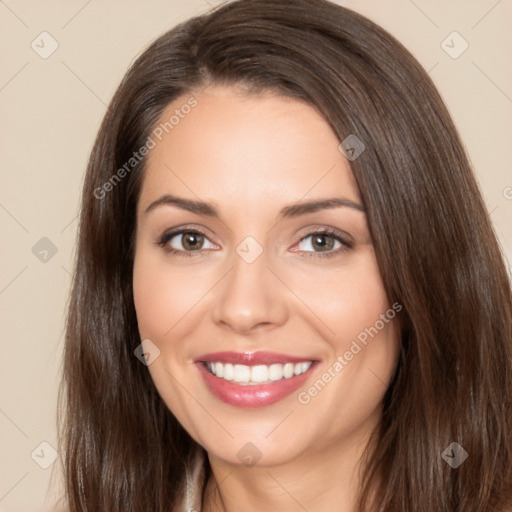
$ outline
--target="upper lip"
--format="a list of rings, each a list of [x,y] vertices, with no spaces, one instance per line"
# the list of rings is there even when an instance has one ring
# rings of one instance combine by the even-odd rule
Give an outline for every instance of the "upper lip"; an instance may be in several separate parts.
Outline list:
[[[195,362],[216,362],[236,364],[241,364],[249,366],[278,364],[295,363],[314,361],[316,360],[312,358],[288,355],[284,354],[265,351],[253,352],[233,352],[225,351],[205,354],[196,358]]]

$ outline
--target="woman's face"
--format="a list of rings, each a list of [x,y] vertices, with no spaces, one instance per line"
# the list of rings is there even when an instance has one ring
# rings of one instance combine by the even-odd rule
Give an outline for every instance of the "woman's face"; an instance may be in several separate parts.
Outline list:
[[[359,192],[348,162],[339,148],[340,142],[325,121],[310,105],[270,93],[250,96],[232,87],[210,87],[199,94],[186,94],[169,105],[159,121],[168,128],[153,132],[156,145],[149,152],[138,208],[134,273],[134,298],[140,334],[146,350],[153,355],[148,368],[159,394],[186,430],[213,456],[229,464],[272,465],[327,451],[362,445],[380,417],[381,401],[391,378],[397,357],[399,332],[395,315],[401,306],[390,304],[384,290]]]

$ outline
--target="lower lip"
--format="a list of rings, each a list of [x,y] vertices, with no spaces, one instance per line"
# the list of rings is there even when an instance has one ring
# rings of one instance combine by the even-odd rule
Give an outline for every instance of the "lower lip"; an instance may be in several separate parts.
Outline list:
[[[278,402],[299,389],[303,385],[310,375],[311,371],[317,364],[313,363],[308,370],[300,375],[266,384],[257,385],[239,384],[217,377],[208,371],[203,363],[198,362],[197,365],[206,385],[212,394],[222,401],[230,405],[242,408],[256,408],[268,406]]]

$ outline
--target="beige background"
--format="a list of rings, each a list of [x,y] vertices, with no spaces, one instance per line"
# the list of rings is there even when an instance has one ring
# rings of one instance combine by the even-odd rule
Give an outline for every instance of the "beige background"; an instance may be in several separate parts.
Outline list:
[[[0,29],[2,64],[0,73],[1,157],[0,222],[2,245],[0,273],[0,298],[2,355],[0,373],[0,511],[43,511],[51,508],[51,475],[58,481],[57,462],[45,469],[39,464],[51,464],[51,449],[43,441],[57,448],[55,412],[63,339],[63,327],[77,225],[77,207],[86,160],[108,101],[131,61],[149,42],[175,24],[220,3],[213,0],[129,0],[50,0],[45,2],[0,0]],[[512,261],[512,121],[512,65],[508,56],[512,45],[512,3],[499,0],[390,0],[338,1],[360,12],[382,25],[406,45],[429,72],[449,106],[475,168],[490,213],[508,260]],[[455,30],[470,44],[467,50],[455,59],[448,55],[440,44]],[[45,60],[31,46],[32,41],[39,53],[51,50],[50,36],[38,36],[45,30],[58,42],[58,49]],[[460,51],[464,41],[453,35],[444,44],[451,53]],[[39,242],[44,236],[51,240],[58,252],[46,254],[47,262],[42,261],[47,241]],[[39,252],[31,250],[38,241]]]

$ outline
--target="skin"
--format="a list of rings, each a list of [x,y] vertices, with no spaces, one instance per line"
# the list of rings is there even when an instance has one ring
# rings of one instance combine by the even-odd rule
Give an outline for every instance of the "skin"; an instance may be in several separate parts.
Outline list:
[[[150,339],[161,352],[148,369],[160,395],[190,435],[207,450],[213,473],[206,488],[204,510],[249,511],[272,510],[332,512],[355,510],[359,459],[381,415],[381,403],[397,362],[399,329],[396,319],[388,322],[308,404],[299,403],[296,392],[270,406],[248,410],[225,404],[209,392],[193,361],[200,355],[220,351],[272,351],[320,361],[302,391],[306,390],[349,349],[353,340],[391,308],[382,283],[364,211],[345,206],[325,209],[278,221],[280,208],[307,201],[336,197],[362,203],[349,163],[338,148],[340,142],[324,119],[308,104],[271,93],[249,95],[238,87],[212,86],[194,94],[198,104],[149,154],[137,212],[136,250],[133,276],[134,298],[141,339]],[[146,212],[149,205],[165,194],[215,203],[220,219],[190,212],[173,205],[160,205]],[[186,253],[184,258],[170,253],[156,243],[166,231],[184,226],[205,232],[201,250],[191,248],[180,234],[166,244]],[[349,249],[328,236],[324,241],[335,244],[324,252],[309,234],[331,227],[352,242]],[[250,234],[264,252],[250,264],[236,253],[237,246]],[[262,453],[255,466],[244,466],[236,454],[249,441]],[[168,106],[161,119],[163,123],[192,96],[188,93]]]

